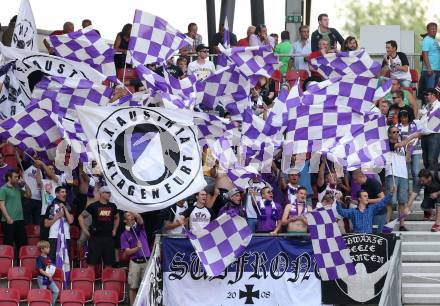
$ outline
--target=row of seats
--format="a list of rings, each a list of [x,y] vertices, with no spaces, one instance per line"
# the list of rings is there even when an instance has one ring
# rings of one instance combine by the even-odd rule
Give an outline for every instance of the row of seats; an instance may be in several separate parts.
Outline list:
[[[71,285],[69,289],[76,289],[82,291],[86,300],[87,301],[91,301],[95,290],[95,270],[89,267],[90,268],[73,268],[71,271]],[[19,293],[20,300],[26,300],[28,293],[31,288],[32,276],[32,271],[24,267],[11,267],[8,271],[7,276],[8,284],[8,288],[15,288]],[[123,301],[125,294],[125,287],[127,279],[126,269],[105,268],[102,273],[102,290],[112,290],[116,292],[119,301]],[[54,276],[53,279],[59,290],[66,289],[64,285],[64,274],[62,270],[57,268],[57,271]]]
[[[82,291],[74,289],[72,290],[60,290],[59,303],[63,306],[82,306],[86,304],[86,299]],[[31,289],[27,295],[27,301],[29,306],[51,306],[52,294],[50,290],[46,289]],[[118,293],[112,290],[96,290],[93,295],[93,302],[95,306],[107,306],[118,305]],[[14,288],[0,288],[1,306],[17,306],[21,300],[19,291]]]

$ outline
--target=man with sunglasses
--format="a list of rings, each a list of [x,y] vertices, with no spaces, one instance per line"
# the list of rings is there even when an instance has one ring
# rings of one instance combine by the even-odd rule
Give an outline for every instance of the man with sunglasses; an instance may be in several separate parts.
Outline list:
[[[215,67],[213,62],[212,62],[207,59],[208,55],[209,48],[208,47],[203,45],[204,44],[199,44],[196,49],[197,55],[197,59],[188,64],[188,75],[192,74],[197,76],[197,80],[202,80],[206,78],[215,71]]]
[[[409,192],[408,173],[406,162],[406,150],[404,146],[396,146],[400,140],[400,129],[396,126],[389,126],[388,132],[391,154],[391,163],[386,165],[385,169],[386,181],[386,192],[390,192],[395,187],[397,191],[393,198],[391,203],[393,206],[387,205],[387,222],[389,222],[391,218],[393,207],[398,204],[399,217],[404,214]],[[400,218],[400,231],[407,231],[404,225],[404,219]]]
[[[396,112],[397,115],[402,111],[404,110],[408,112],[408,117],[410,122],[414,120],[415,119],[415,115],[413,109],[409,106],[405,104],[403,99],[404,95],[402,90],[398,90],[392,94],[392,104],[390,108],[390,110],[394,109],[398,112]]]

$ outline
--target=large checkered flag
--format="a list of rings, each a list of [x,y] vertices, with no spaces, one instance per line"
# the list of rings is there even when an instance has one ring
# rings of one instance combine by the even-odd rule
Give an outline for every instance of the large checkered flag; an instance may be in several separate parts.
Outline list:
[[[107,44],[91,26],[68,34],[60,35],[53,35],[48,37],[56,55],[65,58],[78,62],[84,62],[105,75],[114,82],[117,82],[116,72],[114,62],[114,49]]]
[[[244,252],[252,237],[252,233],[245,219],[239,216],[232,216],[225,213],[220,216],[211,222],[204,228],[192,231],[188,231],[188,236],[208,276],[214,277],[219,275]]]
[[[360,76],[373,78],[378,76],[382,65],[378,62],[373,60],[364,49],[353,51],[347,51],[335,53],[329,53],[311,60],[310,65],[324,77],[324,78],[329,79],[342,76]]]
[[[356,274],[355,267],[351,258],[350,253],[340,232],[336,219],[336,212],[331,209],[320,208],[306,215],[315,258],[322,280],[326,281],[339,279]]]
[[[440,133],[440,108],[437,108],[439,109],[433,111],[429,111],[428,116],[428,121],[427,126],[428,124],[428,129],[436,133]]]
[[[132,57],[142,64],[161,63],[171,58],[176,51],[187,45],[192,45],[193,40],[180,32],[163,19],[157,16],[138,10],[135,11],[135,12],[128,50],[132,51],[127,53],[127,63],[131,63],[131,57]]]

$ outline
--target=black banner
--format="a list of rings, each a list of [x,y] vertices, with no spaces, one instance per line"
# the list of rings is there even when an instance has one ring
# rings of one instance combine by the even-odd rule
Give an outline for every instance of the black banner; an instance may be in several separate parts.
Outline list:
[[[397,238],[394,234],[349,234],[343,237],[350,251],[351,256],[356,266],[356,275],[334,281],[322,281],[322,300],[323,304],[373,304],[379,302],[394,248]]]

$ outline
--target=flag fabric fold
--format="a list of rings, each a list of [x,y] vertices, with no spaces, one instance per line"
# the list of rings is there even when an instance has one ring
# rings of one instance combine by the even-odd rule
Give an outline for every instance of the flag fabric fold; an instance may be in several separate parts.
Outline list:
[[[245,219],[239,216],[231,216],[225,213],[220,216],[211,222],[204,228],[192,231],[188,231],[188,236],[208,276],[214,277],[219,275],[244,252],[252,237],[252,233]]]
[[[34,51],[38,51],[39,47],[38,42],[38,38],[37,29],[34,18],[31,6],[30,5],[29,0],[21,0],[21,2],[15,25],[14,31],[11,43],[11,47],[20,49],[24,49]]]
[[[306,215],[315,258],[322,280],[326,281],[339,279],[356,274],[355,267],[350,255],[350,253],[340,232],[336,219],[337,212],[331,209],[319,208]]]

